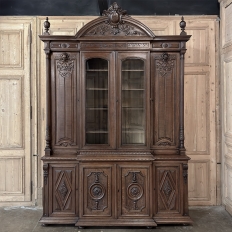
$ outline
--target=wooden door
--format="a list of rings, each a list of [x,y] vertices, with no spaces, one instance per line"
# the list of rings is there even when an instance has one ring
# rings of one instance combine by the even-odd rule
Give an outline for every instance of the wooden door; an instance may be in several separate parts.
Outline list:
[[[220,47],[221,55],[221,83],[222,87],[221,92],[221,107],[222,133],[222,173],[222,203],[226,206],[226,210],[232,215],[232,4],[232,0],[220,0],[221,12],[221,33],[220,31],[221,39],[221,43]]]
[[[152,200],[151,195],[152,191],[151,176],[151,164],[119,164],[118,167],[117,180],[118,202],[117,209],[119,218],[125,218],[132,217],[133,219],[137,219],[146,217],[147,218],[151,217],[152,207]]]
[[[31,150],[30,101],[30,66],[31,58],[30,54],[31,36],[31,32],[30,23],[26,22],[22,22],[18,21],[13,23],[1,21],[0,26],[0,131],[0,188],[0,201],[31,201]]]

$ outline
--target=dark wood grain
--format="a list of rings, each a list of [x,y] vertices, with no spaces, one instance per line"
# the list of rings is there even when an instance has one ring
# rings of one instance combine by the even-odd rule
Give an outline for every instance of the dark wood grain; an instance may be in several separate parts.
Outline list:
[[[186,35],[174,36],[155,36],[151,30],[140,22],[128,16],[121,8],[115,4],[102,16],[85,25],[75,36],[41,35],[40,39],[45,42],[45,51],[47,55],[47,68],[46,73],[47,127],[45,155],[42,159],[44,163],[44,183],[43,200],[44,212],[40,222],[47,224],[74,224],[78,226],[153,226],[164,223],[192,223],[188,213],[188,158],[185,153],[184,142],[184,120],[183,116],[184,98],[184,55],[186,51],[185,45],[191,36]]]

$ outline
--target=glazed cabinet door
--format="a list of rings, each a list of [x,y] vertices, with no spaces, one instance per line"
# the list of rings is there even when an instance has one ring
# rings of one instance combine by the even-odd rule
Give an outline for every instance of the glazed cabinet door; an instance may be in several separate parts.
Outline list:
[[[114,72],[115,65],[113,52],[81,52],[81,90],[82,102],[81,100],[82,108],[82,115],[81,113],[82,121],[82,137],[81,139],[83,147],[89,149],[97,149],[101,148],[106,149],[110,149],[115,148],[115,138],[114,134],[115,128],[115,95]]]
[[[88,219],[92,220],[94,218],[110,218],[113,216],[112,207],[114,200],[114,194],[112,194],[113,190],[113,183],[112,176],[114,175],[113,170],[113,166],[109,164],[105,165],[106,164],[98,164],[92,163],[90,164],[81,164],[80,169],[81,196],[80,199],[80,219]]]
[[[55,164],[51,163],[53,164],[49,164],[49,199],[47,203],[49,204],[49,216],[56,217],[78,217],[78,203],[77,199],[79,198],[78,191],[78,164],[73,164],[63,163]]]
[[[144,164],[130,164],[118,164],[118,179],[117,183],[118,199],[118,218],[125,218],[132,217],[133,219],[146,218],[151,217],[152,209],[152,199],[151,195],[152,191],[151,176],[151,164],[148,163]]]
[[[148,52],[118,52],[117,55],[116,69],[117,79],[117,117],[118,127],[117,125],[118,133],[118,141],[117,146],[123,148],[138,149],[148,146],[149,122],[150,122],[149,113],[149,98],[150,94],[149,81],[149,71],[150,67],[149,54]]]
[[[151,138],[151,144],[153,148],[160,149],[171,149],[175,152],[177,151],[173,149],[178,148],[179,144],[179,98],[180,100],[179,91],[180,87],[179,78],[180,73],[179,72],[180,58],[179,53],[166,53],[168,52],[160,53],[151,53],[151,115],[152,121],[151,125],[152,129]]]

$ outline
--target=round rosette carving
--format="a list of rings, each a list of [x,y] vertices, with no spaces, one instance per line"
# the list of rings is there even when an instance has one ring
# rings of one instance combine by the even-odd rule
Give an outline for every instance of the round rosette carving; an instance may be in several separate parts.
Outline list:
[[[90,188],[90,194],[91,198],[95,200],[99,200],[103,198],[105,194],[105,190],[104,186],[103,186],[100,184],[93,184]]]
[[[128,196],[131,200],[136,201],[140,199],[143,195],[143,189],[140,185],[136,183],[133,183],[129,185],[128,188]]]

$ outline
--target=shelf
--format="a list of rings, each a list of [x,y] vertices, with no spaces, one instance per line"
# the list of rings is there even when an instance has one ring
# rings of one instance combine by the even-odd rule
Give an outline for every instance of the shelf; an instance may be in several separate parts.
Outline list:
[[[108,88],[86,88],[86,90],[97,91],[103,91],[101,90],[105,91],[108,91]]]
[[[87,131],[86,134],[101,134],[99,133],[104,134],[108,134],[108,131]]]
[[[131,131],[127,130],[129,131],[122,131],[122,133],[127,134],[144,134],[144,131],[139,131],[141,130],[135,131]]]
[[[135,72],[144,72],[144,70],[121,70],[127,72],[132,72],[130,71]]]
[[[90,70],[85,70],[88,72],[103,72],[101,71],[105,72],[108,72],[108,70],[102,69],[92,69]]]
[[[108,108],[99,108],[95,107],[97,108],[93,107],[86,107],[86,110],[108,110]]]
[[[121,89],[124,91],[144,91],[146,89]]]
[[[138,110],[143,110],[146,108],[142,107],[132,107],[122,106],[123,109]]]

